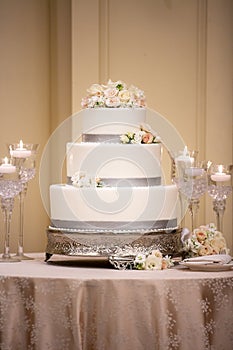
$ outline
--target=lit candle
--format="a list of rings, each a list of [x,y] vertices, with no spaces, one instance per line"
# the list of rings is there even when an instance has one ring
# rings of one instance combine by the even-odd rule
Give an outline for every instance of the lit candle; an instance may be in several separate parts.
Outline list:
[[[179,155],[176,159],[175,158],[176,162],[181,162],[193,164],[194,160],[194,159],[192,156],[191,158],[188,150],[186,145],[183,151],[180,156]]]
[[[3,162],[0,166],[0,174],[14,173],[16,171],[16,167],[9,163],[9,161],[7,157],[6,156],[3,160]]]
[[[211,175],[211,180],[215,181],[216,182],[225,182],[230,180],[231,179],[231,175],[229,174],[225,174],[227,173],[223,172],[223,166],[221,165],[219,165],[218,170],[219,171]]]
[[[19,148],[18,146],[17,148],[13,150],[11,149],[10,153],[12,157],[19,158],[27,158],[31,156],[31,150],[29,150],[23,147],[23,142],[24,141],[20,140],[19,144]]]

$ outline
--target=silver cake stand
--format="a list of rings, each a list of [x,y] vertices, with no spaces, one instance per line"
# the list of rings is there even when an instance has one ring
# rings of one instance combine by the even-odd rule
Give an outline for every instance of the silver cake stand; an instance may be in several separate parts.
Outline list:
[[[50,226],[47,230],[47,244],[45,256],[46,263],[51,258],[53,254],[57,254],[69,256],[86,257],[90,258],[97,257],[106,257],[115,268],[120,269],[132,268],[135,257],[138,253],[150,253],[152,250],[159,249],[162,254],[174,256],[181,250],[181,229],[177,228],[169,230],[153,231],[146,230],[130,231],[92,231],[65,229],[52,227]]]

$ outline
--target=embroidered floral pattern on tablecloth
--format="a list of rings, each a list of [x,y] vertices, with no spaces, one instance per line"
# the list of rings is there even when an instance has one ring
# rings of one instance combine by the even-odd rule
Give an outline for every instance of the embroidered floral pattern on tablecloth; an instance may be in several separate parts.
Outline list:
[[[36,278],[0,277],[0,350],[55,350],[110,350],[130,350],[134,348],[138,350],[147,350],[149,345],[154,350],[195,350],[199,349],[208,350],[230,350],[233,343],[233,277],[213,278],[185,278],[186,271],[183,271],[184,279],[156,279],[157,273],[162,275],[163,271],[136,271],[138,278],[109,280],[105,279],[88,279],[83,280],[63,278]],[[140,279],[140,274],[146,274],[151,278]]]

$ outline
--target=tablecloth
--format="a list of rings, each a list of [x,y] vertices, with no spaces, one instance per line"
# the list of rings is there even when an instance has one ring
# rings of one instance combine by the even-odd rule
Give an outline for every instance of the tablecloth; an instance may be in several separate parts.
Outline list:
[[[215,272],[199,272],[180,267],[159,271],[115,270],[106,260],[70,258],[55,255],[46,264],[43,254],[32,254],[34,260],[0,264],[0,350],[7,350],[103,350],[169,350],[173,349],[188,350],[233,350],[233,271]]]

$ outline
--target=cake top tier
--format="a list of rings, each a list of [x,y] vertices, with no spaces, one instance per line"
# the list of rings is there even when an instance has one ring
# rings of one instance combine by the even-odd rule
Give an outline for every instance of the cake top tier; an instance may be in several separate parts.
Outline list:
[[[102,84],[95,84],[91,85],[87,91],[88,95],[82,99],[81,104],[82,108],[135,108],[144,108],[146,105],[144,92],[138,88],[136,86],[132,85],[128,87],[123,81],[118,81],[114,82],[109,80],[106,85]]]

